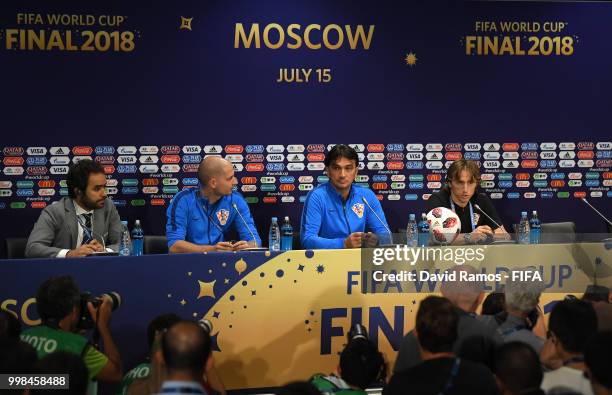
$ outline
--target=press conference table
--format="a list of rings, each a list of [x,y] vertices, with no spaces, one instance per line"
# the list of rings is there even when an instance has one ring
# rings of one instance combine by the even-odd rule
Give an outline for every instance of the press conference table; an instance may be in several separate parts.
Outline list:
[[[51,276],[71,274],[83,290],[96,295],[110,291],[121,293],[123,306],[113,313],[111,328],[127,369],[142,361],[147,353],[146,324],[159,313],[175,312],[185,318],[199,319],[206,318],[212,322],[216,365],[228,389],[252,389],[277,386],[291,380],[304,379],[317,372],[332,372],[337,364],[337,354],[345,342],[346,333],[352,322],[362,321],[369,329],[372,338],[392,363],[403,334],[413,327],[418,302],[432,292],[439,292],[439,282],[422,281],[407,293],[400,293],[396,284],[378,283],[372,279],[372,270],[403,266],[406,270],[443,270],[453,262],[418,261],[414,266],[399,261],[374,267],[364,260],[371,259],[372,250],[300,250],[281,253],[253,252],[172,255],[153,255],[137,257],[94,257],[75,259],[46,259],[0,260],[0,306],[17,314],[25,326],[39,324],[34,298],[38,285]],[[553,301],[563,297],[559,293],[581,293],[596,275],[599,284],[610,286],[612,277],[612,254],[603,243],[551,244],[531,246],[507,245],[484,246],[485,261],[474,265],[480,272],[492,273],[529,265],[540,269],[551,293],[544,293],[541,301],[547,313]],[[488,283],[490,291],[500,284]],[[452,250],[465,247],[446,247]]]

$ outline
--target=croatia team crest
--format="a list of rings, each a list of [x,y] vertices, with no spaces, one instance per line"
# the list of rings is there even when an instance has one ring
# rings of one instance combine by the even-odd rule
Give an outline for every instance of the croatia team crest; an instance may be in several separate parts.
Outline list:
[[[224,209],[223,209],[216,211],[216,215],[220,224],[223,226],[226,224],[229,217],[229,211]]]
[[[364,209],[364,204],[360,203],[355,203],[352,207],[353,212],[361,219],[363,217]]]

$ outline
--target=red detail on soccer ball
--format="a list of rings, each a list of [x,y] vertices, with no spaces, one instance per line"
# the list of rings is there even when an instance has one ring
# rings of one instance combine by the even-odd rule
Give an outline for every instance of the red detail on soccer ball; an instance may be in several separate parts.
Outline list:
[[[448,217],[443,223],[443,228],[450,228],[454,227],[457,222],[457,219],[453,217]]]
[[[434,208],[431,213],[432,213],[433,216],[437,218],[441,218],[442,216],[442,210],[439,208]]]
[[[438,229],[434,229],[433,232],[434,237],[436,240],[437,241],[441,243],[445,243],[447,241],[445,235],[440,231]]]

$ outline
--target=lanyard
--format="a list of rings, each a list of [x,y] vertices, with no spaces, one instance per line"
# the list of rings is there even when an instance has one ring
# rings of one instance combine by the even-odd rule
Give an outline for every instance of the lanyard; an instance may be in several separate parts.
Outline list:
[[[92,229],[87,228],[87,227],[82,221],[80,218],[80,215],[76,215],[77,221],[78,223],[81,227],[83,231],[83,240],[88,240],[86,239],[93,240],[93,214],[91,220],[91,225]]]
[[[517,325],[517,326],[510,328],[507,329],[503,331],[499,331],[500,335],[500,336],[504,337],[509,335],[515,332],[525,329],[527,329],[526,326],[522,325]]]
[[[443,389],[438,395],[442,395],[448,391],[453,387],[453,383],[458,373],[460,365],[461,360],[460,358],[456,358],[451,370],[450,376],[447,381]]]
[[[471,227],[472,231],[474,231],[476,227],[476,223],[475,225],[474,220],[473,208],[471,202],[468,202],[469,206],[470,213],[470,217]],[[453,203],[452,197],[448,200],[450,200],[451,210],[456,213],[454,202]]]

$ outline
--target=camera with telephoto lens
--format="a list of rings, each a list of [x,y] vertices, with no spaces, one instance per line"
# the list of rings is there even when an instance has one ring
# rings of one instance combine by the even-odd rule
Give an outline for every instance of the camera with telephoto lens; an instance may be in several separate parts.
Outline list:
[[[362,338],[366,340],[370,340],[369,339],[366,327],[363,325],[358,323],[354,323],[351,328],[347,334],[347,339],[349,342],[353,340],[358,338]]]
[[[80,317],[78,325],[78,329],[89,330],[95,328],[95,323],[87,307],[88,302],[91,302],[94,308],[98,309],[106,297],[110,302],[112,311],[114,311],[121,306],[121,297],[119,293],[115,292],[111,292],[103,294],[97,297],[93,297],[88,291],[80,295]]]

